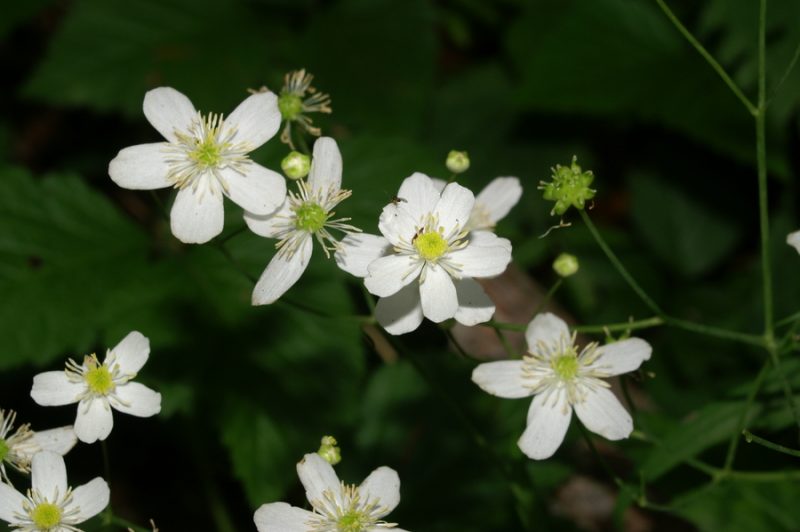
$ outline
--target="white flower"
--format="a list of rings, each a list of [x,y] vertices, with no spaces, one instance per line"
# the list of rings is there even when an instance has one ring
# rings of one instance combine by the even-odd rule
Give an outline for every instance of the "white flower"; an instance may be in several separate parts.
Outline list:
[[[22,473],[29,473],[32,458],[37,452],[48,451],[63,455],[70,451],[78,441],[72,426],[68,426],[42,431],[32,431],[29,424],[23,424],[12,434],[17,413],[12,410],[7,411],[0,409],[0,479],[10,483],[5,466],[7,464]]]
[[[788,234],[786,240],[787,244],[793,247],[800,253],[800,230],[793,232]]]
[[[58,406],[79,402],[74,430],[81,442],[90,443],[108,438],[113,426],[111,407],[121,412],[140,417],[150,417],[160,412],[162,395],[141,384],[132,381],[148,359],[150,350],[149,340],[136,330],[126,336],[117,346],[108,350],[102,365],[94,354],[85,357],[82,366],[69,359],[66,370],[46,372],[35,376],[31,396],[41,406]]]
[[[511,243],[488,231],[469,232],[467,225],[475,200],[471,191],[453,182],[440,193],[432,179],[422,173],[416,173],[403,181],[396,200],[383,209],[379,223],[383,237],[365,234],[348,236],[341,242],[342,248],[336,255],[338,266],[354,275],[364,277],[367,290],[380,297],[374,312],[378,321],[390,334],[401,334],[417,329],[424,316],[437,323],[452,318],[469,326],[489,320],[494,312],[494,305],[474,278],[492,277],[501,274],[511,260]]]
[[[565,322],[552,313],[539,314],[528,326],[526,336],[529,352],[522,360],[506,360],[481,364],[473,371],[472,380],[488,393],[505,398],[519,398],[535,395],[528,412],[527,427],[517,444],[526,455],[534,459],[544,459],[552,456],[562,442],[568,427],[573,409],[586,428],[611,440],[627,438],[632,430],[632,418],[609,389],[609,384],[602,379],[638,369],[642,362],[651,358],[651,346],[643,340],[634,337],[599,347],[597,343],[590,343],[579,352]]]
[[[169,141],[134,146],[123,149],[109,164],[109,174],[112,180],[123,188],[144,190],[172,187],[179,189],[170,215],[172,233],[184,243],[205,243],[220,233],[224,224],[223,195],[250,212],[263,215],[271,213],[280,206],[286,196],[286,183],[280,175],[251,161],[248,154],[271,138],[278,130],[281,118],[275,95],[266,91],[248,96],[226,119],[217,114],[201,115],[186,96],[169,87],[159,87],[145,94],[143,109],[148,121]]]
[[[18,492],[10,486],[0,483],[0,518],[8,523],[13,529],[28,532],[59,532],[80,531],[75,525],[79,524],[98,514],[108,505],[110,492],[106,481],[98,477],[85,484],[74,489],[68,487],[66,470],[63,458],[55,453],[45,451],[35,454],[32,460],[31,488],[26,496]]]
[[[311,167],[307,181],[298,181],[299,193],[290,192],[284,204],[273,214],[262,217],[250,212],[245,212],[245,220],[252,231],[260,236],[279,239],[276,245],[277,251],[262,274],[253,291],[252,300],[254,306],[273,303],[295,284],[308,265],[313,249],[312,243],[315,236],[327,256],[338,248],[338,241],[329,233],[329,228],[345,231],[358,231],[358,229],[345,223],[349,218],[332,219],[335,214],[333,210],[339,203],[351,195],[351,191],[341,189],[342,169],[342,158],[336,143],[332,138],[322,137],[315,142]]]
[[[475,197],[475,201],[466,229],[471,231],[492,230],[501,219],[505,217],[518,202],[522,194],[522,188],[517,177],[496,177]],[[443,191],[448,182],[440,179],[433,179],[435,186],[439,191]]]
[[[315,452],[307,455],[297,465],[298,475],[306,491],[306,496],[314,511],[309,511],[281,502],[264,504],[255,512],[254,520],[259,532],[379,532],[386,529],[396,532],[407,532],[383,520],[400,502],[400,481],[396,471],[387,467],[381,467],[373,471],[360,486],[348,485],[340,482],[332,466]]]

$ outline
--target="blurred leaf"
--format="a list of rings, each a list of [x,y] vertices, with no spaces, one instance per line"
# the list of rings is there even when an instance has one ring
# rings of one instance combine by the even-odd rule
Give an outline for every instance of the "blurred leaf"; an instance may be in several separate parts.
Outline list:
[[[3,6],[3,15],[0,19],[0,39],[20,24],[39,13],[44,7],[54,2],[54,0],[27,0],[23,2],[6,2]]]
[[[632,217],[647,243],[660,258],[685,276],[696,276],[705,273],[719,264],[725,259],[739,240],[739,227],[731,220],[718,214],[686,192],[666,182],[645,174],[638,174],[630,179],[632,195]]]

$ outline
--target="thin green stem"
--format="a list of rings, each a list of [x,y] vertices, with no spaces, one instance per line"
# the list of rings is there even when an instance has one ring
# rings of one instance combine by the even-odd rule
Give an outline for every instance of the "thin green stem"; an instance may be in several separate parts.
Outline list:
[[[779,328],[789,324],[795,324],[800,323],[800,310],[778,321],[775,325],[776,328]]]
[[[151,529],[137,525],[125,519],[118,516],[112,516],[111,521],[107,524],[114,524],[134,532],[152,532]]]
[[[800,43],[798,43],[791,60],[783,74],[777,84],[773,88],[769,97],[767,100],[766,105],[769,106],[772,100],[776,95],[793,70],[797,63],[800,58]]]
[[[775,451],[795,457],[800,457],[800,450],[792,449],[765,439],[758,436],[745,429],[743,433],[745,439],[748,444],[754,442],[760,445]]]
[[[582,423],[577,423],[578,427],[590,450],[597,461],[609,476],[619,488],[628,491],[629,487],[625,483],[611,468],[597,450],[587,429],[583,425]],[[639,494],[635,494],[633,498],[637,501],[639,498]]]
[[[701,324],[669,316],[665,316],[665,324],[683,329],[688,331],[715,337],[722,339],[730,340],[760,347],[765,347],[765,341],[763,337],[759,335],[749,334]]]
[[[582,219],[594,238],[612,264],[618,271],[628,284],[637,294],[651,311],[662,318],[665,314],[661,309],[638,283],[630,274],[604,239],[584,209],[579,210]]]
[[[544,309],[560,287],[563,283],[563,278],[559,278],[548,291],[540,302],[537,306],[533,313],[533,318],[537,315]]]
[[[617,332],[622,332],[655,327],[665,324],[664,318],[656,316],[649,318],[640,320],[607,324],[605,325],[585,325],[572,327],[573,330],[582,333],[594,333]]]
[[[504,331],[498,328],[494,328],[495,333],[502,345],[507,354],[508,358],[519,358],[519,354],[515,350],[505,335]]]
[[[768,359],[762,367],[752,384],[746,400],[745,406],[742,410],[737,424],[737,428],[730,440],[723,469],[725,475],[728,475],[732,470],[741,435],[746,427],[748,415],[769,369],[770,362]]]
[[[663,0],[656,0],[657,3],[668,18],[678,30],[697,51],[708,63],[745,107],[751,115],[756,115],[757,109],[723,68],[682,23]]]

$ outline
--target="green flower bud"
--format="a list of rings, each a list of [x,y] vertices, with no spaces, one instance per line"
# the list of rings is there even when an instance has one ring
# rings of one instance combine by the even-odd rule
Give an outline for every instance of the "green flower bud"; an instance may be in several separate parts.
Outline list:
[[[341,460],[341,452],[339,447],[337,447],[337,440],[332,436],[325,435],[321,440],[321,444],[320,449],[316,452],[331,465],[337,465]]]
[[[560,277],[565,278],[575,274],[579,268],[579,263],[577,257],[568,253],[561,253],[554,261],[552,266],[554,270]]]
[[[311,159],[309,156],[296,151],[291,151],[281,162],[281,167],[286,176],[294,180],[302,179],[307,176],[310,170],[311,163]]]
[[[470,160],[466,151],[451,150],[448,154],[446,161],[446,166],[452,173],[459,174],[464,172],[470,167]]]
[[[551,182],[540,181],[539,190],[544,190],[543,195],[545,200],[554,201],[555,205],[551,211],[551,215],[556,214],[561,216],[572,206],[578,209],[584,209],[586,201],[591,199],[596,195],[596,190],[589,188],[594,178],[593,172],[589,171],[584,172],[577,163],[577,157],[573,157],[570,167],[557,165],[552,170],[553,174]]]

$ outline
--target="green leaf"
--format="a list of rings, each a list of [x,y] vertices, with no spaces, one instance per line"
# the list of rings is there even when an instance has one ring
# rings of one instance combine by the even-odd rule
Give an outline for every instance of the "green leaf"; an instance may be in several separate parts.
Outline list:
[[[665,262],[684,275],[691,276],[702,275],[721,263],[733,249],[740,237],[740,228],[736,222],[715,212],[689,193],[669,183],[646,174],[637,174],[629,180],[632,192],[632,217],[648,246]]]

